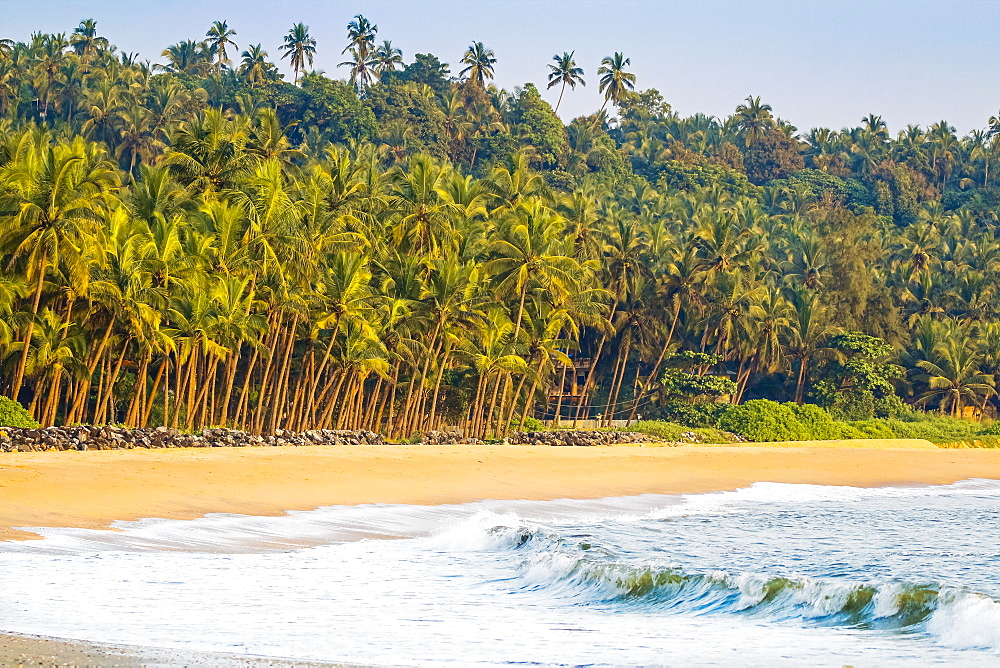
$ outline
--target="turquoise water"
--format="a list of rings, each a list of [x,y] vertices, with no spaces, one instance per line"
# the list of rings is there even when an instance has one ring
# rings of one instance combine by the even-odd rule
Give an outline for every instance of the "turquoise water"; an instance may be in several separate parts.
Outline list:
[[[704,495],[623,497],[593,501],[494,502],[432,507],[388,505],[325,508],[274,518],[216,515],[193,521],[150,520],[119,524],[120,532],[40,529],[46,540],[0,544],[0,630],[158,647],[376,665],[874,665],[907,664],[998,665],[1000,656],[1000,482],[968,481],[949,486],[867,489],[762,483],[734,492]]]

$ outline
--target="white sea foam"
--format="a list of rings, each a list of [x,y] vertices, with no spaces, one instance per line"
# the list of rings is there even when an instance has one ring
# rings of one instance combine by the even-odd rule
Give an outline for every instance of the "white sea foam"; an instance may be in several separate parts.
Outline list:
[[[854,663],[994,663],[1000,643],[1000,606],[985,594],[1000,595],[993,570],[1000,536],[991,520],[1000,509],[1000,482],[970,481],[949,486],[869,489],[764,483],[722,494],[626,497],[585,501],[493,501],[447,506],[368,506],[323,508],[271,517],[212,515],[193,521],[153,520],[117,523],[118,531],[44,530],[47,540],[0,545],[0,629],[103,641],[374,664],[491,665],[515,662],[647,665]],[[900,603],[904,598],[922,614],[905,635],[881,632],[908,619]],[[924,584],[943,581],[962,587],[950,589],[921,609]],[[872,631],[858,630],[857,622],[872,622]]]
[[[1000,603],[982,595],[964,591],[945,591],[939,599],[938,606],[928,621],[926,628],[941,643],[951,647],[962,648],[984,648],[1000,652]]]

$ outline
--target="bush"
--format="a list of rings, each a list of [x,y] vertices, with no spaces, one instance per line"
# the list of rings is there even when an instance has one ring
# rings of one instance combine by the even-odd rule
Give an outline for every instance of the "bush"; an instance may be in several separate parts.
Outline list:
[[[979,435],[986,436],[1000,436],[1000,421],[996,421],[991,425],[979,431]]]
[[[714,402],[695,404],[682,401],[671,401],[664,406],[661,413],[667,420],[692,427],[718,427],[721,419],[734,406],[729,403],[718,403]]]
[[[734,407],[721,418],[719,425],[722,429],[735,433],[753,442],[765,442],[809,440],[811,436],[807,427],[801,423],[793,409],[794,404],[781,404],[767,399],[757,399]]]
[[[833,440],[842,439],[865,438],[863,433],[848,423],[834,420],[830,414],[822,408],[813,404],[805,404],[801,405],[787,404],[798,420],[808,432],[810,440]]]
[[[539,431],[543,431],[545,427],[542,421],[529,416],[525,418],[523,429],[521,428],[520,419],[516,417],[511,420],[511,429],[528,432]]]
[[[9,398],[0,396],[0,427],[38,428],[40,425],[31,417],[30,413],[17,402]]]
[[[911,413],[897,418],[877,418],[852,422],[851,426],[863,433],[865,438],[893,438],[924,439],[936,443],[944,443],[970,440],[983,433],[976,423],[945,416],[935,416],[918,413]]]

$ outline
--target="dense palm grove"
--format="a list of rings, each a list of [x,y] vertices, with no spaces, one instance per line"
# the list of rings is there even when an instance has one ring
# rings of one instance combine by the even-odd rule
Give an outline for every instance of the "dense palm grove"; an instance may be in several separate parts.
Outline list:
[[[627,57],[613,53],[594,72],[606,106],[565,126],[532,83],[508,92],[490,83],[499,58],[481,42],[470,45],[455,76],[436,56],[418,53],[410,63],[361,15],[348,24],[343,82],[310,70],[318,46],[302,23],[290,28],[279,55],[295,74],[288,83],[259,44],[238,48],[236,30],[218,21],[203,38],[169,46],[155,65],[117,50],[86,20],[68,36],[36,34],[26,43],[0,40],[0,387],[44,424],[103,422],[188,428],[223,424],[248,429],[366,428],[398,437],[452,423],[478,436],[503,434],[530,417],[667,417],[678,407],[663,374],[688,359],[690,377],[711,379],[733,403],[756,397],[817,402],[862,416],[899,409],[899,399],[855,406],[843,401],[869,369],[888,367],[892,388],[909,403],[958,415],[967,406],[989,408],[1000,367],[1000,322],[995,306],[1000,249],[995,233],[1000,195],[994,127],[960,138],[946,122],[891,135],[878,115],[851,129],[799,131],[751,96],[728,118],[678,116],[655,90],[639,91]],[[563,98],[589,77],[572,52],[554,56],[546,83]],[[856,331],[889,343],[888,353],[855,356],[858,374],[842,373],[853,362],[835,340]],[[580,405],[547,398],[585,358]],[[681,398],[697,404],[700,389]]]

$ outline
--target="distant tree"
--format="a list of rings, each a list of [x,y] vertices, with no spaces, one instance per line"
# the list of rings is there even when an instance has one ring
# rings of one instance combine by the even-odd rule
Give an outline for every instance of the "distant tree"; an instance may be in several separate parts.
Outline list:
[[[466,66],[460,71],[459,76],[463,77],[472,82],[480,88],[485,88],[485,81],[494,78],[494,66],[497,60],[493,51],[485,47],[482,42],[473,42],[463,55],[461,62]]]
[[[442,63],[435,55],[417,53],[414,57],[414,61],[405,67],[402,72],[388,72],[381,76],[384,81],[401,81],[427,85],[439,95],[443,95],[448,90],[450,70],[447,63]]]
[[[374,70],[376,75],[380,77],[387,72],[395,72],[397,68],[403,66],[403,57],[402,52],[399,48],[394,48],[389,40],[385,40],[376,49],[374,53]]]
[[[556,85],[561,85],[560,92],[555,111],[558,112],[567,84],[574,90],[577,84],[585,86],[586,84],[583,78],[584,70],[576,65],[574,58],[575,51],[552,56],[556,64],[548,64],[549,71],[547,89],[551,88]]]
[[[518,139],[523,143],[533,146],[535,150],[534,162],[538,166],[549,169],[554,168],[565,160],[568,147],[568,141],[565,128],[548,103],[543,99],[534,84],[528,83],[516,91],[510,102],[509,126],[516,128]]]
[[[221,72],[223,65],[229,63],[230,61],[227,55],[227,46],[231,46],[235,49],[239,47],[230,38],[238,33],[234,29],[229,28],[226,21],[215,21],[209,30],[206,35],[209,43],[215,52],[217,60],[216,67],[216,72]]]
[[[312,65],[316,49],[316,40],[309,36],[309,27],[300,22],[293,25],[284,38],[284,44],[278,48],[284,52],[282,59],[288,58],[294,70],[294,83],[298,83],[300,70],[307,65]]]
[[[745,146],[749,147],[764,137],[775,125],[770,105],[761,103],[761,98],[748,96],[743,103],[736,108],[734,119],[743,137]]]
[[[799,143],[779,130],[767,130],[744,151],[743,163],[746,174],[752,182],[759,185],[775,179],[785,178],[804,168],[805,164],[800,149]]]
[[[612,56],[603,58],[598,72],[599,78],[599,92],[603,93],[605,99],[600,111],[605,109],[608,102],[618,104],[625,99],[628,92],[634,90],[636,78],[634,74],[625,71],[626,67],[631,65],[630,58],[626,58],[622,53],[617,52]]]
[[[279,110],[286,123],[296,119],[303,127],[314,126],[321,130],[332,142],[345,143],[349,140],[361,140],[373,138],[377,133],[375,117],[371,109],[360,100],[354,88],[340,81],[332,80],[315,71],[303,75],[297,95],[293,104],[284,104]]]
[[[85,62],[90,60],[98,49],[102,49],[107,47],[108,43],[106,39],[97,35],[96,27],[97,23],[93,18],[82,20],[78,27],[74,29],[72,36],[70,38],[70,43],[73,49],[80,58]],[[0,45],[0,55],[3,55],[4,49]],[[9,42],[11,40],[0,40]]]
[[[267,60],[268,53],[262,49],[261,44],[251,45],[241,54],[242,61],[239,72],[251,86],[258,87],[270,80],[274,80],[278,78],[277,70],[273,63]]]
[[[349,42],[342,53],[350,53],[352,59],[340,63],[338,66],[347,66],[351,68],[350,81],[360,90],[367,88],[371,83],[376,63],[374,41],[378,27],[370,23],[366,18],[359,14],[347,25]]]

